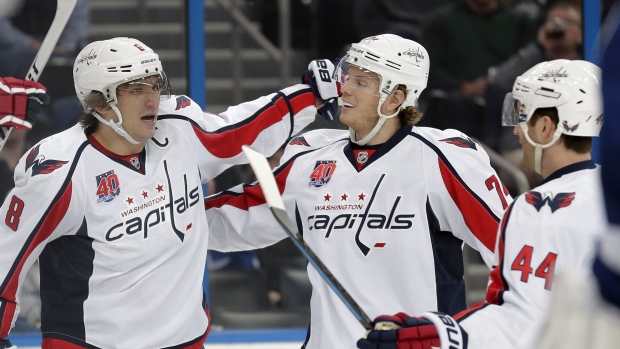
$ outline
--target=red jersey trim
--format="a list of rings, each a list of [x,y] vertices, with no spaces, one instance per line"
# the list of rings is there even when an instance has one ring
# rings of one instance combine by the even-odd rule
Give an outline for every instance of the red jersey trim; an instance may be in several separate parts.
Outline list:
[[[243,193],[222,192],[219,196],[205,200],[205,210],[212,208],[219,208],[225,205],[232,206],[247,211],[250,207],[262,205],[266,203],[266,201],[262,191],[258,183],[252,185],[244,186]],[[286,166],[279,169],[277,174],[275,175],[276,181],[280,194],[284,193],[287,178],[294,162],[290,161]]]
[[[495,216],[491,214],[485,206],[481,204],[477,197],[472,194],[469,189],[452,171],[445,163],[440,156],[438,160],[439,167],[445,186],[454,202],[457,206],[462,214],[467,226],[483,245],[493,252],[495,248],[496,237],[498,222]]]
[[[304,108],[315,104],[315,96],[309,91],[295,96],[288,100],[282,96],[276,99],[273,104],[260,111],[258,115],[247,120],[247,122],[234,128],[229,129],[216,133],[208,133],[204,131],[198,126],[192,123],[193,130],[202,144],[210,153],[219,158],[230,158],[241,154],[241,146],[253,144],[256,139],[262,131],[279,122],[290,112],[295,115]]]

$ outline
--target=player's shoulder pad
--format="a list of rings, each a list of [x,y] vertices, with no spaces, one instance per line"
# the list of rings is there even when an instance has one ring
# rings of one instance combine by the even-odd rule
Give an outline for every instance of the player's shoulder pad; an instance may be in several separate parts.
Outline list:
[[[412,132],[422,141],[433,150],[438,151],[451,160],[455,158],[469,159],[473,159],[477,158],[482,160],[487,164],[490,162],[489,157],[485,150],[479,142],[460,131],[453,129],[440,130],[427,127],[414,127]]]
[[[319,129],[315,130],[312,130],[292,138],[291,140],[287,142],[282,159],[289,159],[300,153],[321,148],[335,143],[348,140],[349,135],[348,131],[333,129]]]
[[[34,178],[43,180],[47,180],[53,176],[66,176],[72,163],[78,159],[78,152],[83,148],[86,141],[86,137],[82,128],[80,125],[76,125],[64,131],[45,138],[26,151],[19,161],[15,170],[16,174],[16,185],[24,185],[29,178]]]
[[[170,99],[164,100],[160,102],[159,109],[159,115],[175,114],[180,115],[191,117],[192,115],[196,115],[197,111],[202,112],[202,108],[194,101],[190,97],[183,95],[172,95]]]

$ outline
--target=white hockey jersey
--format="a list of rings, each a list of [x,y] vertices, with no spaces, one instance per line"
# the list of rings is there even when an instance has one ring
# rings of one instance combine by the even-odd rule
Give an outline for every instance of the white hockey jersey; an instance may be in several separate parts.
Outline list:
[[[488,156],[480,146],[456,130],[441,131],[427,128],[404,126],[387,142],[376,149],[372,155],[352,149],[348,131],[322,130],[312,131],[289,142],[275,175],[289,215],[308,244],[366,313],[372,318],[382,314],[399,312],[418,313],[428,310],[438,310],[453,314],[466,307],[462,252],[463,241],[477,249],[490,267],[493,255],[499,219],[505,208],[512,200],[504,190],[490,165]],[[264,246],[287,237],[270,213],[257,183],[217,194],[207,199],[207,213],[212,229],[226,231],[232,238],[222,241],[223,233],[212,237],[210,248],[226,251]],[[310,264],[307,270],[313,287],[311,302],[311,322],[305,348],[354,348],[356,343],[365,330]],[[240,233],[246,237],[245,244],[236,238]]]
[[[204,213],[202,185],[230,166],[246,162],[240,146],[247,143],[271,155],[292,135],[315,119],[315,98],[308,85],[297,85],[268,96],[230,108],[221,114],[207,114],[187,96],[176,96],[161,103],[155,136],[149,141],[133,166],[100,147],[92,136],[86,137],[80,125],[43,140],[20,160],[15,173],[16,186],[8,195],[0,211],[0,337],[6,337],[18,309],[17,290],[29,267],[39,257],[41,272],[42,321],[43,348],[103,348],[108,349],[201,348],[208,333],[209,319],[202,284],[210,231]]]
[[[491,274],[487,291],[486,301],[458,314],[455,318],[467,334],[468,340],[467,348],[477,349],[514,348],[527,348],[534,341],[548,310],[555,276],[562,272],[586,268],[591,264],[595,250],[595,244],[605,228],[605,216],[600,185],[600,171],[592,161],[585,161],[565,167],[553,173],[541,185],[518,197],[506,211],[501,223],[497,246],[495,267]]]

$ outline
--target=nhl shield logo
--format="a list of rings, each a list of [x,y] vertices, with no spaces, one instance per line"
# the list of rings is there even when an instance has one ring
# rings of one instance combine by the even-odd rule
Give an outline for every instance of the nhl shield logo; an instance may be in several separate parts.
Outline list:
[[[310,176],[309,186],[318,188],[323,186],[327,184],[331,178],[335,171],[336,167],[336,160],[327,160],[325,161],[317,161],[313,170]]]
[[[360,151],[357,155],[357,162],[361,164],[365,164],[368,160],[369,159],[369,155],[367,151]]]
[[[133,165],[136,169],[140,169],[141,168],[140,161],[137,156],[136,158],[135,156],[133,157],[131,157],[130,161],[131,165]]]

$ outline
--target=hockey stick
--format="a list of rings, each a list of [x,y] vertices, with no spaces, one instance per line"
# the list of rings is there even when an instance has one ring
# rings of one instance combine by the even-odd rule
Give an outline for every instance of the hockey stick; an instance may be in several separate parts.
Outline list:
[[[57,10],[53,21],[30,68],[26,76],[26,80],[37,81],[39,78],[50,56],[53,51],[60,36],[65,27],[68,20],[78,0],[57,0]],[[12,127],[0,127],[0,151],[2,150],[12,130]]]
[[[274,217],[293,241],[295,245],[315,268],[326,282],[362,325],[365,329],[370,330],[373,328],[372,321],[339,282],[302,238],[295,226],[288,216],[282,199],[270,166],[265,156],[248,146],[243,145],[242,148],[257,178],[268,205]]]

